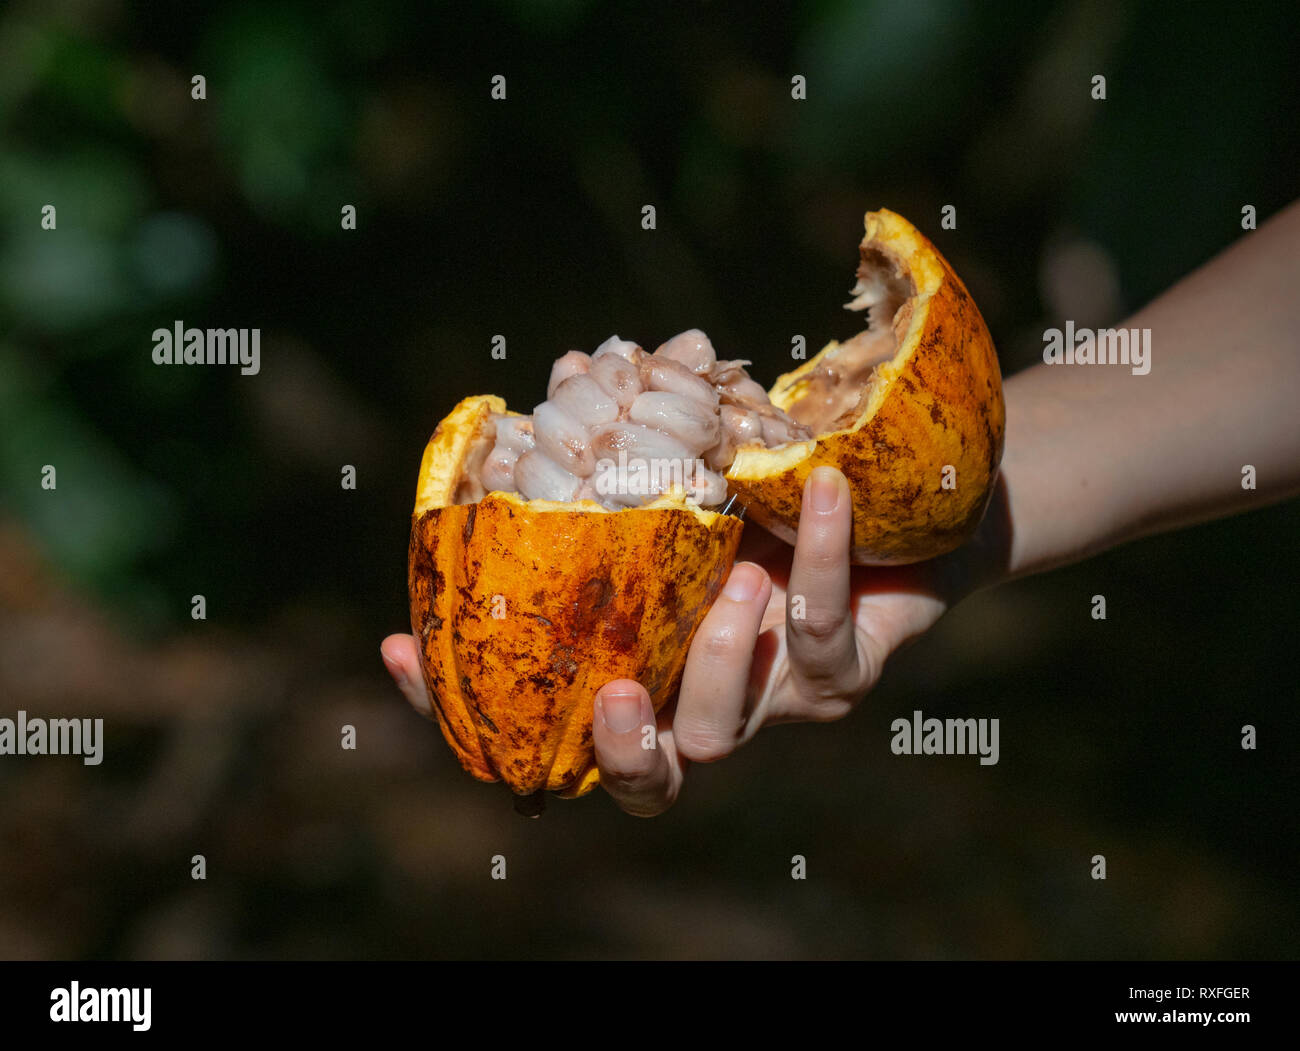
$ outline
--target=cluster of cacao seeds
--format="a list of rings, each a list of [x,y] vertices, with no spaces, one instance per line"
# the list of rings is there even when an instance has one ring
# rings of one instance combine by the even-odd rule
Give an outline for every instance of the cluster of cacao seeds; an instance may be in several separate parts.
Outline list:
[[[615,464],[678,464],[678,472],[651,471],[650,478],[682,478],[687,497],[701,506],[716,506],[725,499],[727,486],[723,474],[742,445],[770,447],[813,437],[810,431],[772,404],[763,388],[745,373],[746,360],[719,361],[707,335],[694,328],[671,338],[649,355],[637,344],[612,336],[590,355],[573,349],[552,366],[546,401],[535,407],[533,416],[495,416],[495,444],[481,467],[480,480],[487,491],[520,492],[527,500],[593,500],[612,510],[639,505],[670,488],[665,479],[648,487],[602,484],[599,469]]]

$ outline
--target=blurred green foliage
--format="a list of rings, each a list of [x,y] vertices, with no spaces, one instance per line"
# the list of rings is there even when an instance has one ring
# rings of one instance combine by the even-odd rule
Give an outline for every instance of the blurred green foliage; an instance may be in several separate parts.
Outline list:
[[[404,627],[407,519],[422,442],[460,396],[491,391],[524,409],[540,398],[549,361],[571,345],[590,349],[613,332],[649,344],[694,325],[768,381],[785,368],[793,333],[816,346],[854,331],[843,303],[866,208],[891,206],[938,242],[981,303],[1009,374],[1036,361],[1043,327],[1060,322],[1073,288],[1045,278],[1061,245],[1088,244],[1116,295],[1094,299],[1079,324],[1114,322],[1235,238],[1245,202],[1267,217],[1295,196],[1300,159],[1299,24],[1293,3],[1243,3],[1213,10],[1145,2],[960,3],[955,0],[641,5],[579,0],[426,5],[401,0],[141,5],[84,0],[7,6],[0,15],[0,496],[67,580],[106,601],[130,630],[158,639],[187,629],[190,595],[202,592],[222,624],[251,636],[289,620],[346,617],[333,669],[371,668],[378,636]],[[903,658],[879,710],[1002,711],[1039,742],[1069,736],[1060,748],[1020,754],[1019,775],[972,806],[995,838],[1000,805],[1015,797],[1036,815],[1072,806],[1143,836],[1157,834],[1136,811],[1149,806],[1184,845],[1212,826],[1216,847],[1262,882],[1264,901],[1294,875],[1294,835],[1244,797],[1197,733],[1233,729],[1242,697],[1259,698],[1277,739],[1293,732],[1294,674],[1278,658],[1294,640],[1295,510],[1286,508],[1118,552],[1096,565],[1020,586],[1005,603],[1042,612],[1014,654],[972,613],[948,623],[933,644],[956,654],[939,671]],[[898,831],[923,853],[929,805],[956,806],[919,771],[880,775],[853,766],[867,727],[832,735],[806,728],[738,763],[745,787],[617,849],[644,866],[727,823],[743,849],[776,850],[797,816],[826,810],[815,834],[858,850],[872,873],[872,845]],[[798,920],[819,952],[858,952],[863,929],[924,956],[991,936],[979,923],[949,939],[902,885],[884,900],[814,899]],[[150,332],[177,319],[199,326],[262,327],[262,373],[153,366]],[[1059,941],[1010,932],[989,951],[1143,952],[1130,912],[1065,917],[1034,900],[1025,923],[1063,923]],[[610,932],[575,910],[576,943],[519,904],[513,930],[458,897],[464,937],[482,951],[609,946]],[[1144,633],[1078,647],[1073,622],[1100,573],[1146,617]],[[417,953],[428,900],[391,889],[385,927],[350,930],[354,951]],[[1189,945],[1294,952],[1285,934],[1227,922]],[[361,831],[345,846],[354,886],[380,895],[383,880]],[[883,797],[882,816],[848,828],[826,799],[833,783],[868,810]],[[1113,735],[1133,696],[1156,716],[1148,738]],[[740,859],[719,853],[711,876],[749,892]],[[338,902],[327,893],[300,899],[301,916],[327,923]],[[274,878],[251,891],[272,925],[279,905]],[[110,926],[90,951],[122,951],[121,931]],[[58,497],[38,487],[43,464],[58,466]],[[659,228],[649,235],[638,224],[642,204],[656,204]],[[340,489],[340,465],[358,466],[358,491]],[[958,230],[939,229],[942,205],[958,206]],[[508,336],[507,362],[489,358],[493,334]],[[492,75],[507,76],[508,100],[489,100]],[[357,206],[358,230],[340,230],[342,205]],[[811,758],[832,775],[789,778]],[[1094,73],[1107,75],[1107,100],[1089,98]],[[57,205],[57,231],[40,229],[43,205]],[[792,75],[807,77],[807,101],[790,99]],[[577,844],[579,816],[552,819]],[[1262,788],[1264,800],[1286,798],[1286,780]],[[961,891],[960,901],[977,910],[982,885]],[[206,77],[206,100],[191,98],[193,75]],[[1195,777],[1214,798],[1188,794]]]
[[[392,572],[387,550],[366,542],[373,516],[399,521],[421,433],[462,393],[489,389],[527,403],[546,358],[619,330],[645,342],[697,323],[771,377],[792,332],[818,342],[850,327],[836,312],[863,209],[886,203],[939,239],[984,304],[1010,372],[1032,360],[1033,338],[1053,309],[1038,296],[1044,248],[1065,235],[1096,241],[1114,267],[1125,309],[1138,305],[1233,237],[1242,201],[1268,214],[1293,194],[1299,124],[1290,60],[1298,31],[1288,5],[1243,5],[1228,25],[1151,4],[814,3],[760,14],[744,4],[686,5],[660,15],[622,4],[517,2],[461,13],[393,2],[221,4],[196,17],[181,5],[10,7],[0,23],[1,308],[14,384],[41,375],[42,440],[23,413],[6,412],[0,446],[11,499],[69,573],[102,589],[153,629],[179,622],[183,606],[163,617],[156,596],[207,577],[227,609],[265,616],[280,589],[309,587],[351,596]],[[293,341],[305,369],[331,374],[367,454],[358,515],[331,492],[324,458],[287,449],[252,381],[149,366],[149,331],[174,319],[269,329],[265,388],[298,383],[303,412],[327,412],[311,382],[278,374],[277,340]],[[28,484],[43,446],[64,456],[69,477],[118,467],[85,511],[119,527],[54,529]],[[321,577],[285,553],[277,524],[292,516],[316,559],[348,549],[356,569]],[[511,338],[510,367],[494,370],[481,350],[497,330]],[[647,238],[634,221],[643,202],[658,205],[661,230]],[[493,105],[486,86],[494,72],[508,75],[509,101]],[[1093,102],[1086,85],[1097,70],[1109,76],[1109,99]],[[959,206],[958,232],[938,230],[942,204]],[[341,204],[359,208],[359,231],[339,231]],[[56,234],[37,224],[45,203],[59,208]],[[793,74],[808,78],[807,101],[789,99]],[[207,99],[190,98],[193,75],[206,77]]]

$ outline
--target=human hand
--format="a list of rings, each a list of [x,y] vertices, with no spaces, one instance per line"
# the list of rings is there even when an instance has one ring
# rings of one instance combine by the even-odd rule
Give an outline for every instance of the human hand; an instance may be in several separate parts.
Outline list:
[[[851,566],[849,556],[852,526],[851,495],[843,475],[831,467],[816,468],[806,486],[795,548],[753,525],[746,527],[739,560],[692,641],[678,695],[656,714],[644,686],[623,678],[605,684],[594,699],[593,737],[601,784],[624,811],[644,817],[662,813],[677,799],[689,764],[724,759],[766,725],[800,721],[831,721],[845,716],[874,686],[888,657],[934,624],[976,581],[972,556],[980,544],[929,562],[904,567],[868,568]],[[380,647],[386,665],[413,708],[433,717],[413,635],[392,635]],[[643,726],[656,725],[655,748],[644,748]]]
[[[875,685],[889,656],[933,625],[973,580],[965,561],[951,556],[912,566],[884,568],[851,567],[849,554],[852,528],[851,495],[842,473],[825,466],[813,471],[806,486],[795,548],[751,524],[746,529],[739,560],[692,641],[679,693],[656,716],[644,686],[624,678],[605,684],[594,701],[593,736],[602,785],[626,812],[649,817],[665,810],[676,800],[690,762],[713,762],[728,756],[765,726],[784,722],[831,721],[847,715]],[[644,748],[642,727],[652,722],[657,726],[656,748]]]

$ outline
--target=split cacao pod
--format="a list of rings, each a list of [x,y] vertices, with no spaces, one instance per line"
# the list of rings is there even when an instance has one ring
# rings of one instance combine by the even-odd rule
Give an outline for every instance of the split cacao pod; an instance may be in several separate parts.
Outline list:
[[[411,618],[426,682],[441,729],[466,770],[483,781],[503,780],[521,797],[548,790],[570,797],[582,795],[599,783],[592,745],[592,706],[597,689],[615,677],[645,684],[657,712],[677,691],[691,639],[732,566],[742,531],[741,519],[699,506],[679,487],[638,505],[615,510],[586,498],[560,502],[484,487],[481,468],[500,422],[516,417],[497,396],[477,396],[463,400],[438,426],[424,452],[410,534],[408,573]],[[865,564],[901,564],[935,557],[960,545],[978,525],[992,493],[1003,448],[1005,416],[997,357],[988,329],[967,289],[934,245],[902,217],[883,209],[866,215],[852,310],[868,310],[868,329],[843,343],[833,341],[805,365],[777,379],[766,410],[795,422],[807,439],[740,445],[724,471],[728,489],[756,522],[793,543],[806,476],[821,463],[845,473],[853,495],[853,560]],[[634,345],[615,340],[624,356]]]

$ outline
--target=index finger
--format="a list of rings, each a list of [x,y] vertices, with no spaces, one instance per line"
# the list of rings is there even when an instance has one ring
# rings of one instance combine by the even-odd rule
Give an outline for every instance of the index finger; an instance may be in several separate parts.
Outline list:
[[[836,468],[821,466],[814,469],[806,483],[787,592],[786,631],[789,658],[801,701],[850,701],[862,677],[850,605],[852,516],[851,496],[846,479]]]

